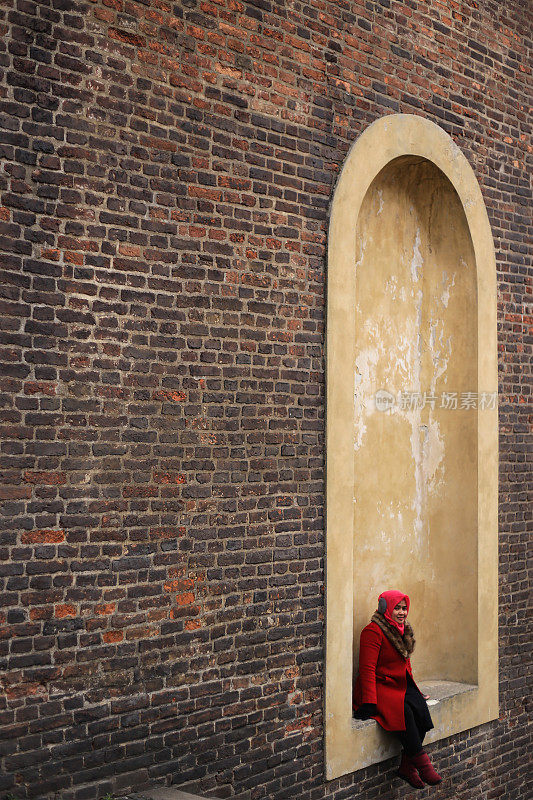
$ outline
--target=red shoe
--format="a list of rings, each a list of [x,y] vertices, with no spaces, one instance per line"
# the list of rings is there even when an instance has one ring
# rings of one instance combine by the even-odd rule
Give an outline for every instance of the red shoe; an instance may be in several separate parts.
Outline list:
[[[424,782],[430,785],[438,785],[442,780],[441,776],[436,771],[431,763],[429,757],[425,751],[422,751],[415,756],[411,757],[410,761],[418,771],[420,776]]]
[[[425,784],[420,778],[416,769],[412,762],[403,750],[400,764],[397,773],[398,776],[408,783],[414,788],[424,788]]]

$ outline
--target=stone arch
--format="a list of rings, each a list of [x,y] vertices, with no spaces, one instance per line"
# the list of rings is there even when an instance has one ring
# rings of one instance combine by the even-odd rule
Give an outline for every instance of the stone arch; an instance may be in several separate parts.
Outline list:
[[[361,629],[374,609],[377,593],[396,584],[412,595],[414,620],[421,627],[414,673],[428,684],[438,703],[432,708],[435,740],[494,718],[498,715],[497,676],[497,421],[496,270],[491,231],[481,192],[472,168],[452,139],[434,123],[415,115],[392,115],[376,121],[356,140],[347,157],[333,197],[328,242],[327,396],[326,774],[329,779],[388,757],[395,749],[374,722],[358,723],[351,719],[352,665]],[[439,597],[448,596],[447,613],[462,619],[450,642],[445,640],[439,618]],[[442,396],[455,394],[459,408],[441,407]],[[408,398],[418,394],[418,409],[402,406],[402,391]]]

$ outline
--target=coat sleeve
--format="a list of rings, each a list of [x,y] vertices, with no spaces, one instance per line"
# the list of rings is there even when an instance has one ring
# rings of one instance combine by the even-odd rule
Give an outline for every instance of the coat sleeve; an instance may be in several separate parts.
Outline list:
[[[376,666],[381,645],[381,633],[375,626],[368,626],[363,629],[360,638],[359,669],[359,676],[361,688],[362,702],[365,704],[370,703],[377,704],[376,679]]]

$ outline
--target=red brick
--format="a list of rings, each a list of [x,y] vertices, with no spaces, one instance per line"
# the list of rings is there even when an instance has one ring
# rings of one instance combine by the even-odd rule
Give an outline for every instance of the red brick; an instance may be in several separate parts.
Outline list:
[[[65,473],[51,472],[26,471],[24,474],[24,480],[29,483],[33,484],[56,485],[61,485],[65,484],[67,480],[67,476]]]
[[[21,539],[22,543],[31,544],[41,544],[39,543],[56,544],[65,541],[65,535],[63,530],[32,530],[34,531],[22,532]]]

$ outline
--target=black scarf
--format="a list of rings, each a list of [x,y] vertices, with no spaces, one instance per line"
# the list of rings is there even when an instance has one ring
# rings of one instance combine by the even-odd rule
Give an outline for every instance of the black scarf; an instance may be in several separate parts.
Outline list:
[[[404,622],[404,632],[403,637],[396,628],[389,624],[383,615],[376,611],[372,616],[371,621],[377,624],[386,637],[402,656],[407,659],[413,652],[415,645],[415,641],[413,629],[408,622]]]

